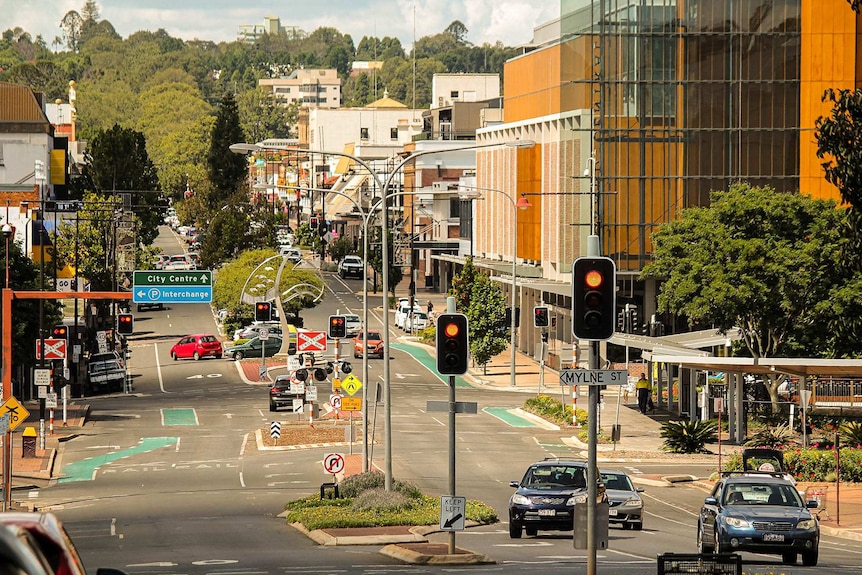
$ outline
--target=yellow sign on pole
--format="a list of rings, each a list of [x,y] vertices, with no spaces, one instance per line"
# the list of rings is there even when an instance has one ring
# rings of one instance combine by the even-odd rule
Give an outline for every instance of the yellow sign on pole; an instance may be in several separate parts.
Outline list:
[[[361,411],[362,399],[357,397],[358,398],[350,397],[344,397],[341,401],[341,406],[340,410],[343,411],[353,412],[354,411]]]
[[[30,413],[14,396],[12,396],[0,406],[0,417],[5,416],[8,412],[9,416],[9,430],[13,430],[29,417]]]
[[[363,385],[361,381],[354,374],[350,374],[342,381],[341,386],[342,390],[346,392],[350,396],[352,396],[361,389]]]

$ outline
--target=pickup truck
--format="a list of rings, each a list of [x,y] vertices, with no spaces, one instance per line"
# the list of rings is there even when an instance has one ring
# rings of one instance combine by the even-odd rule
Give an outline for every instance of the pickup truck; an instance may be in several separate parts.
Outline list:
[[[123,390],[126,377],[126,369],[123,360],[115,354],[111,353],[101,353],[92,355],[88,363],[88,381],[90,389],[94,391],[119,391]]]

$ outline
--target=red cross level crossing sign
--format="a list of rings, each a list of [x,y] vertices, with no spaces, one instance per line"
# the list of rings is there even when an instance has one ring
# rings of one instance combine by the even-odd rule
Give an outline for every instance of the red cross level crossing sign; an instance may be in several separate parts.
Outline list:
[[[311,331],[297,332],[297,352],[318,351],[326,351],[326,332]]]
[[[66,358],[66,353],[67,351],[65,339],[43,339],[45,340],[36,339],[36,359],[41,359],[42,343],[44,341],[45,360],[61,360]]]

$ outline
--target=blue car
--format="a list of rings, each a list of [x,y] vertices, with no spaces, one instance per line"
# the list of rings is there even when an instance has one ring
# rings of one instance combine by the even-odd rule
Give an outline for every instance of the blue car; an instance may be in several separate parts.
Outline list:
[[[819,521],[810,511],[818,506],[816,501],[804,502],[794,484],[782,477],[780,473],[766,473],[760,474],[749,471],[742,475],[730,475],[720,479],[704,502],[699,515],[697,531],[698,553],[727,553],[743,551],[765,554],[780,555],[784,564],[795,564],[800,553],[804,566],[816,566],[818,559],[820,531]]]

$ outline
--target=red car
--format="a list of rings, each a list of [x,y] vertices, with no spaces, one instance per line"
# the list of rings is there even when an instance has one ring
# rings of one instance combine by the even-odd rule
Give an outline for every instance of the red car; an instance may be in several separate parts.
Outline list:
[[[184,336],[171,348],[170,353],[171,357],[175,360],[182,358],[191,358],[198,360],[204,357],[222,358],[223,354],[223,350],[221,342],[215,335],[209,334],[196,334]]]
[[[368,330],[367,335],[367,355],[370,357],[375,355],[383,358],[384,353],[383,340],[380,330]],[[358,358],[362,357],[365,351],[365,342],[363,341],[366,337],[364,332],[360,332],[354,339],[354,357]]]

